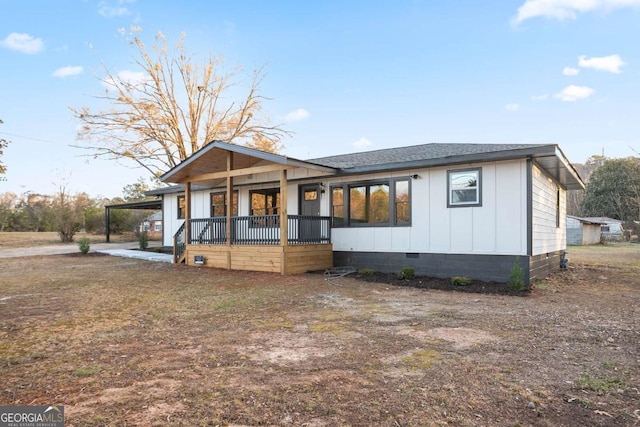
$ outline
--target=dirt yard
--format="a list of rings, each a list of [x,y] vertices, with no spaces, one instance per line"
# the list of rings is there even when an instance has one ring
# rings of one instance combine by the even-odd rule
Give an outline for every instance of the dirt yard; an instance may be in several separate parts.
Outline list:
[[[327,282],[322,274],[291,276],[203,269],[96,255],[75,255],[0,259],[0,405],[64,404],[67,426],[262,425],[319,426],[640,426],[640,245],[569,248],[570,269],[536,284],[530,296],[506,296],[408,288],[345,278]]]

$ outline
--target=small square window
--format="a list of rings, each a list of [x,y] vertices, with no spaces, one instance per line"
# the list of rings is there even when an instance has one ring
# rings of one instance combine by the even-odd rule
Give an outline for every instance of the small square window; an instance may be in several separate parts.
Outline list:
[[[448,181],[447,180],[448,194],[448,207],[458,207],[481,206],[481,168],[475,168],[473,169],[447,171]]]

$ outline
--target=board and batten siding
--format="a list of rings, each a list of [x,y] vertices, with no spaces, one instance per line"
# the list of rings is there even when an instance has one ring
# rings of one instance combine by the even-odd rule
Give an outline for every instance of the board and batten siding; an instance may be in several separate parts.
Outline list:
[[[557,184],[553,179],[548,176],[534,163],[532,167],[532,256],[559,251],[566,250],[566,190]],[[558,189],[560,198],[560,206],[559,225],[557,221],[557,193]]]
[[[509,161],[472,164],[460,166],[423,169],[382,174],[362,175],[329,180],[329,185],[341,182],[354,182],[393,177],[406,177],[417,173],[418,179],[411,179],[411,226],[385,227],[349,227],[332,229],[332,240],[334,251],[463,254],[526,255],[527,251],[527,168],[525,159]],[[482,207],[447,207],[447,171],[482,167]],[[323,199],[323,212],[327,212],[330,199],[327,192]]]

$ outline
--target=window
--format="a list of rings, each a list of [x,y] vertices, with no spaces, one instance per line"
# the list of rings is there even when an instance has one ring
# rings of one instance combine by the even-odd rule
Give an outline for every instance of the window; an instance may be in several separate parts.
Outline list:
[[[556,227],[559,228],[560,226],[560,190],[557,186],[556,191]]]
[[[219,192],[217,193],[211,193],[211,216],[214,217],[226,216],[227,208],[226,192]],[[232,208],[231,215],[234,216],[238,216],[238,191],[234,191],[233,194]]]
[[[279,189],[266,189],[262,190],[255,190],[250,192],[251,205],[250,210],[252,216],[263,215],[273,215],[278,214],[280,205],[280,194]]]
[[[332,223],[333,227],[352,226],[376,226],[409,225],[410,219],[410,206],[409,183],[408,177],[400,179],[392,179],[358,183],[348,183],[332,186],[331,191]]]
[[[350,217],[351,223],[370,224],[389,223],[389,184],[372,184],[370,185],[358,186],[350,187]]]
[[[402,181],[395,181],[395,223],[398,224],[409,223],[410,218],[409,187],[409,182],[406,180]]]
[[[250,212],[251,216],[276,215],[279,213],[280,205],[280,193],[279,189],[265,189],[261,190],[254,190],[250,192]],[[252,227],[279,227],[279,218],[270,219],[253,219],[251,223]]]
[[[154,225],[154,228],[156,232],[158,232],[162,231],[162,222],[158,221],[156,221]]]
[[[458,207],[481,206],[481,168],[475,168],[473,169],[451,171],[447,171],[448,181],[447,180],[448,192],[448,207]]]
[[[178,196],[177,200],[178,204],[177,205],[177,219],[184,219],[185,217],[185,206],[186,208],[185,199],[185,195],[180,195],[182,196]]]
[[[333,187],[331,195],[332,203],[332,225],[335,227],[340,227],[346,224],[345,220],[344,209],[344,190],[342,186],[338,187]]]

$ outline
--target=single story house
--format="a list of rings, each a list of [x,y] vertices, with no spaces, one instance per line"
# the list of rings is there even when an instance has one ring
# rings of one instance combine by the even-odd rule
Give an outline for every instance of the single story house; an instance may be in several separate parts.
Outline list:
[[[146,232],[152,236],[161,236],[163,230],[162,223],[163,215],[161,210],[152,214],[145,218],[143,222],[140,223],[139,228],[139,232]]]
[[[574,216],[568,215],[566,224],[567,230],[567,245],[586,245],[599,244],[601,241],[601,228],[602,222]]]
[[[601,228],[602,236],[604,240],[615,241],[619,241],[623,239],[623,221],[607,217],[588,217],[583,219],[601,223]]]
[[[584,183],[556,144],[426,144],[302,160],[217,141],[205,146],[161,177],[162,182],[178,185],[146,192],[163,198],[164,245],[174,247],[175,262],[230,269],[280,272],[286,274],[345,266],[391,272],[412,266],[417,274],[441,277],[464,276],[486,280],[506,281],[516,259],[524,270],[526,282],[545,276],[560,265],[560,259],[566,248],[566,190],[584,188]]]

